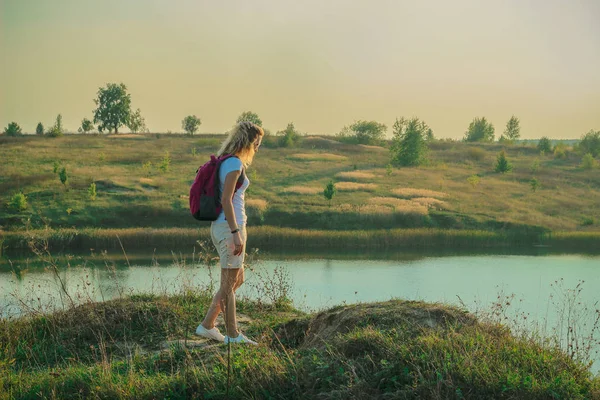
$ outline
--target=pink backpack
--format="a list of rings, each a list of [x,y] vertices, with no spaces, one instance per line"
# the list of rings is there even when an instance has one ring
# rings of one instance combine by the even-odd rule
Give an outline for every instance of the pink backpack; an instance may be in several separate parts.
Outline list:
[[[219,216],[222,210],[221,201],[221,196],[219,182],[219,172],[221,163],[233,155],[226,155],[218,157],[211,155],[210,161],[206,163],[197,170],[196,177],[190,189],[190,193],[189,200],[191,213],[194,218],[201,221],[215,221]],[[244,173],[242,173],[236,185],[236,190],[240,188],[244,180]]]

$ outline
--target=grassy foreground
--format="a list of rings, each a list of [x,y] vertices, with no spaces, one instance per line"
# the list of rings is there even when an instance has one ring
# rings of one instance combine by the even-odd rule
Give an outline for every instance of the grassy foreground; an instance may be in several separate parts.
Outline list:
[[[226,346],[205,342],[190,335],[209,304],[209,292],[189,291],[175,296],[133,295],[102,303],[86,303],[47,315],[33,313],[15,320],[0,320],[0,399],[73,399],[90,398],[123,399],[155,399],[226,398],[229,390],[229,398],[328,399],[375,398],[425,399],[600,399],[600,380],[592,376],[586,367],[572,360],[561,351],[513,336],[503,326],[480,322],[468,313],[445,305],[395,300],[381,303],[340,306],[312,315],[303,314],[282,301],[278,306],[240,300],[238,305],[247,334],[260,340],[260,347],[233,346],[231,350],[229,386]]]

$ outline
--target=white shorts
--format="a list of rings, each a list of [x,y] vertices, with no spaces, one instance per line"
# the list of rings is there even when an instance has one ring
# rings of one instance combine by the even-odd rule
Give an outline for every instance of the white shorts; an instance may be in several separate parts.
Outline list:
[[[227,222],[214,222],[211,226],[211,235],[213,243],[217,250],[219,255],[221,268],[229,268],[234,269],[243,267],[246,247],[247,234],[245,226],[240,227],[240,231],[244,244],[243,249],[241,254],[237,256],[234,255],[235,245],[233,241],[233,235]]]

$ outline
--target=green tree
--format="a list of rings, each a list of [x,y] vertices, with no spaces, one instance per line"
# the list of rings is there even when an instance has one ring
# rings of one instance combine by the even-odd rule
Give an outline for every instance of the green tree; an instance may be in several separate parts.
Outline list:
[[[600,131],[591,130],[583,135],[580,141],[578,147],[579,151],[583,154],[591,153],[593,157],[598,157],[600,154]]]
[[[91,201],[92,199],[92,201],[96,200],[97,193],[96,189],[96,185],[93,181],[90,185],[90,186],[88,189],[88,195]]]
[[[198,129],[198,128],[201,124],[201,119],[199,118],[195,115],[190,115],[185,117],[182,121],[182,127],[184,131],[191,135],[193,135]]]
[[[108,83],[105,88],[99,88],[96,99],[94,101],[97,107],[94,111],[94,123],[98,123],[98,129],[100,133],[107,129],[110,132],[118,133],[119,127],[128,124],[131,113],[131,96],[127,92],[127,87],[122,83],[118,84],[112,83]]]
[[[409,120],[402,118],[396,120],[393,127],[393,137],[390,149],[391,155],[391,164],[399,166],[416,166],[420,165],[426,160],[426,156],[428,149],[425,137],[430,129],[425,122],[415,117]]]
[[[10,122],[6,128],[5,127],[4,134],[7,136],[19,136],[23,135],[21,127],[15,122]]]
[[[512,165],[511,165],[506,157],[506,153],[503,149],[499,154],[497,158],[497,162],[496,166],[495,171],[501,173],[506,173],[512,170]]]
[[[58,114],[56,118],[55,124],[53,125],[47,133],[47,136],[52,137],[59,137],[63,135],[64,134],[62,122],[62,115]]]
[[[329,206],[331,206],[332,200],[336,193],[337,193],[337,189],[333,180],[330,180],[325,186],[323,193],[324,196],[328,201]]]
[[[135,112],[131,113],[130,117],[127,123],[127,126],[133,134],[134,133],[143,132],[147,130],[145,123],[145,119],[143,118],[141,114],[141,110],[138,108]]]
[[[494,142],[494,132],[495,130],[492,124],[487,121],[485,117],[480,118],[475,118],[470,124],[468,130],[465,134],[464,140],[468,142]]]
[[[350,136],[354,137],[359,144],[376,144],[383,139],[384,135],[387,130],[387,126],[385,124],[381,124],[375,121],[370,121],[358,120],[348,127],[344,127],[343,132],[348,132]]]
[[[518,118],[513,115],[509,120],[506,125],[503,136],[509,141],[512,142],[520,138],[520,122]]]
[[[293,123],[289,123],[285,130],[277,132],[278,139],[278,143],[280,147],[295,147],[299,142],[301,138],[300,134],[296,130]]]
[[[239,123],[244,121],[248,121],[253,123],[257,125],[258,126],[262,127],[262,121],[256,113],[249,111],[244,111],[238,118],[236,122]]]
[[[62,167],[59,172],[59,178],[62,184],[66,187],[68,180],[68,175],[65,167]]]
[[[429,142],[434,141],[435,139],[433,132],[431,128],[429,128],[426,134],[426,140]]]
[[[83,118],[81,122],[81,127],[77,130],[80,132],[86,133],[86,134],[94,129],[94,127],[92,121],[86,118]]]
[[[544,136],[539,141],[537,145],[537,148],[540,153],[549,154],[552,150],[552,145],[550,140],[548,137]]]
[[[532,178],[530,181],[530,186],[532,191],[535,192],[540,188],[540,184],[538,180],[536,178]]]
[[[39,135],[43,135],[44,133],[44,127],[42,123],[40,122],[39,122],[36,127],[36,134]]]
[[[170,154],[168,151],[166,151],[164,156],[162,160],[161,159],[161,164],[159,165],[159,169],[164,173],[168,172],[170,168],[171,159]]]

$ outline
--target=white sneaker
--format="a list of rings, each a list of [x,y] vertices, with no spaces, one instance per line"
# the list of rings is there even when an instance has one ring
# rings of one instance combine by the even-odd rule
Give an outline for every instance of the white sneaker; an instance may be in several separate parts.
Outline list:
[[[223,343],[225,338],[216,327],[210,328],[212,329],[207,329],[200,324],[197,328],[195,332],[196,335],[207,338],[215,340]]]
[[[239,333],[237,337],[233,338],[228,336],[225,336],[224,341],[225,344],[232,343],[244,343],[254,345],[258,345],[258,343],[248,338],[243,334]]]

